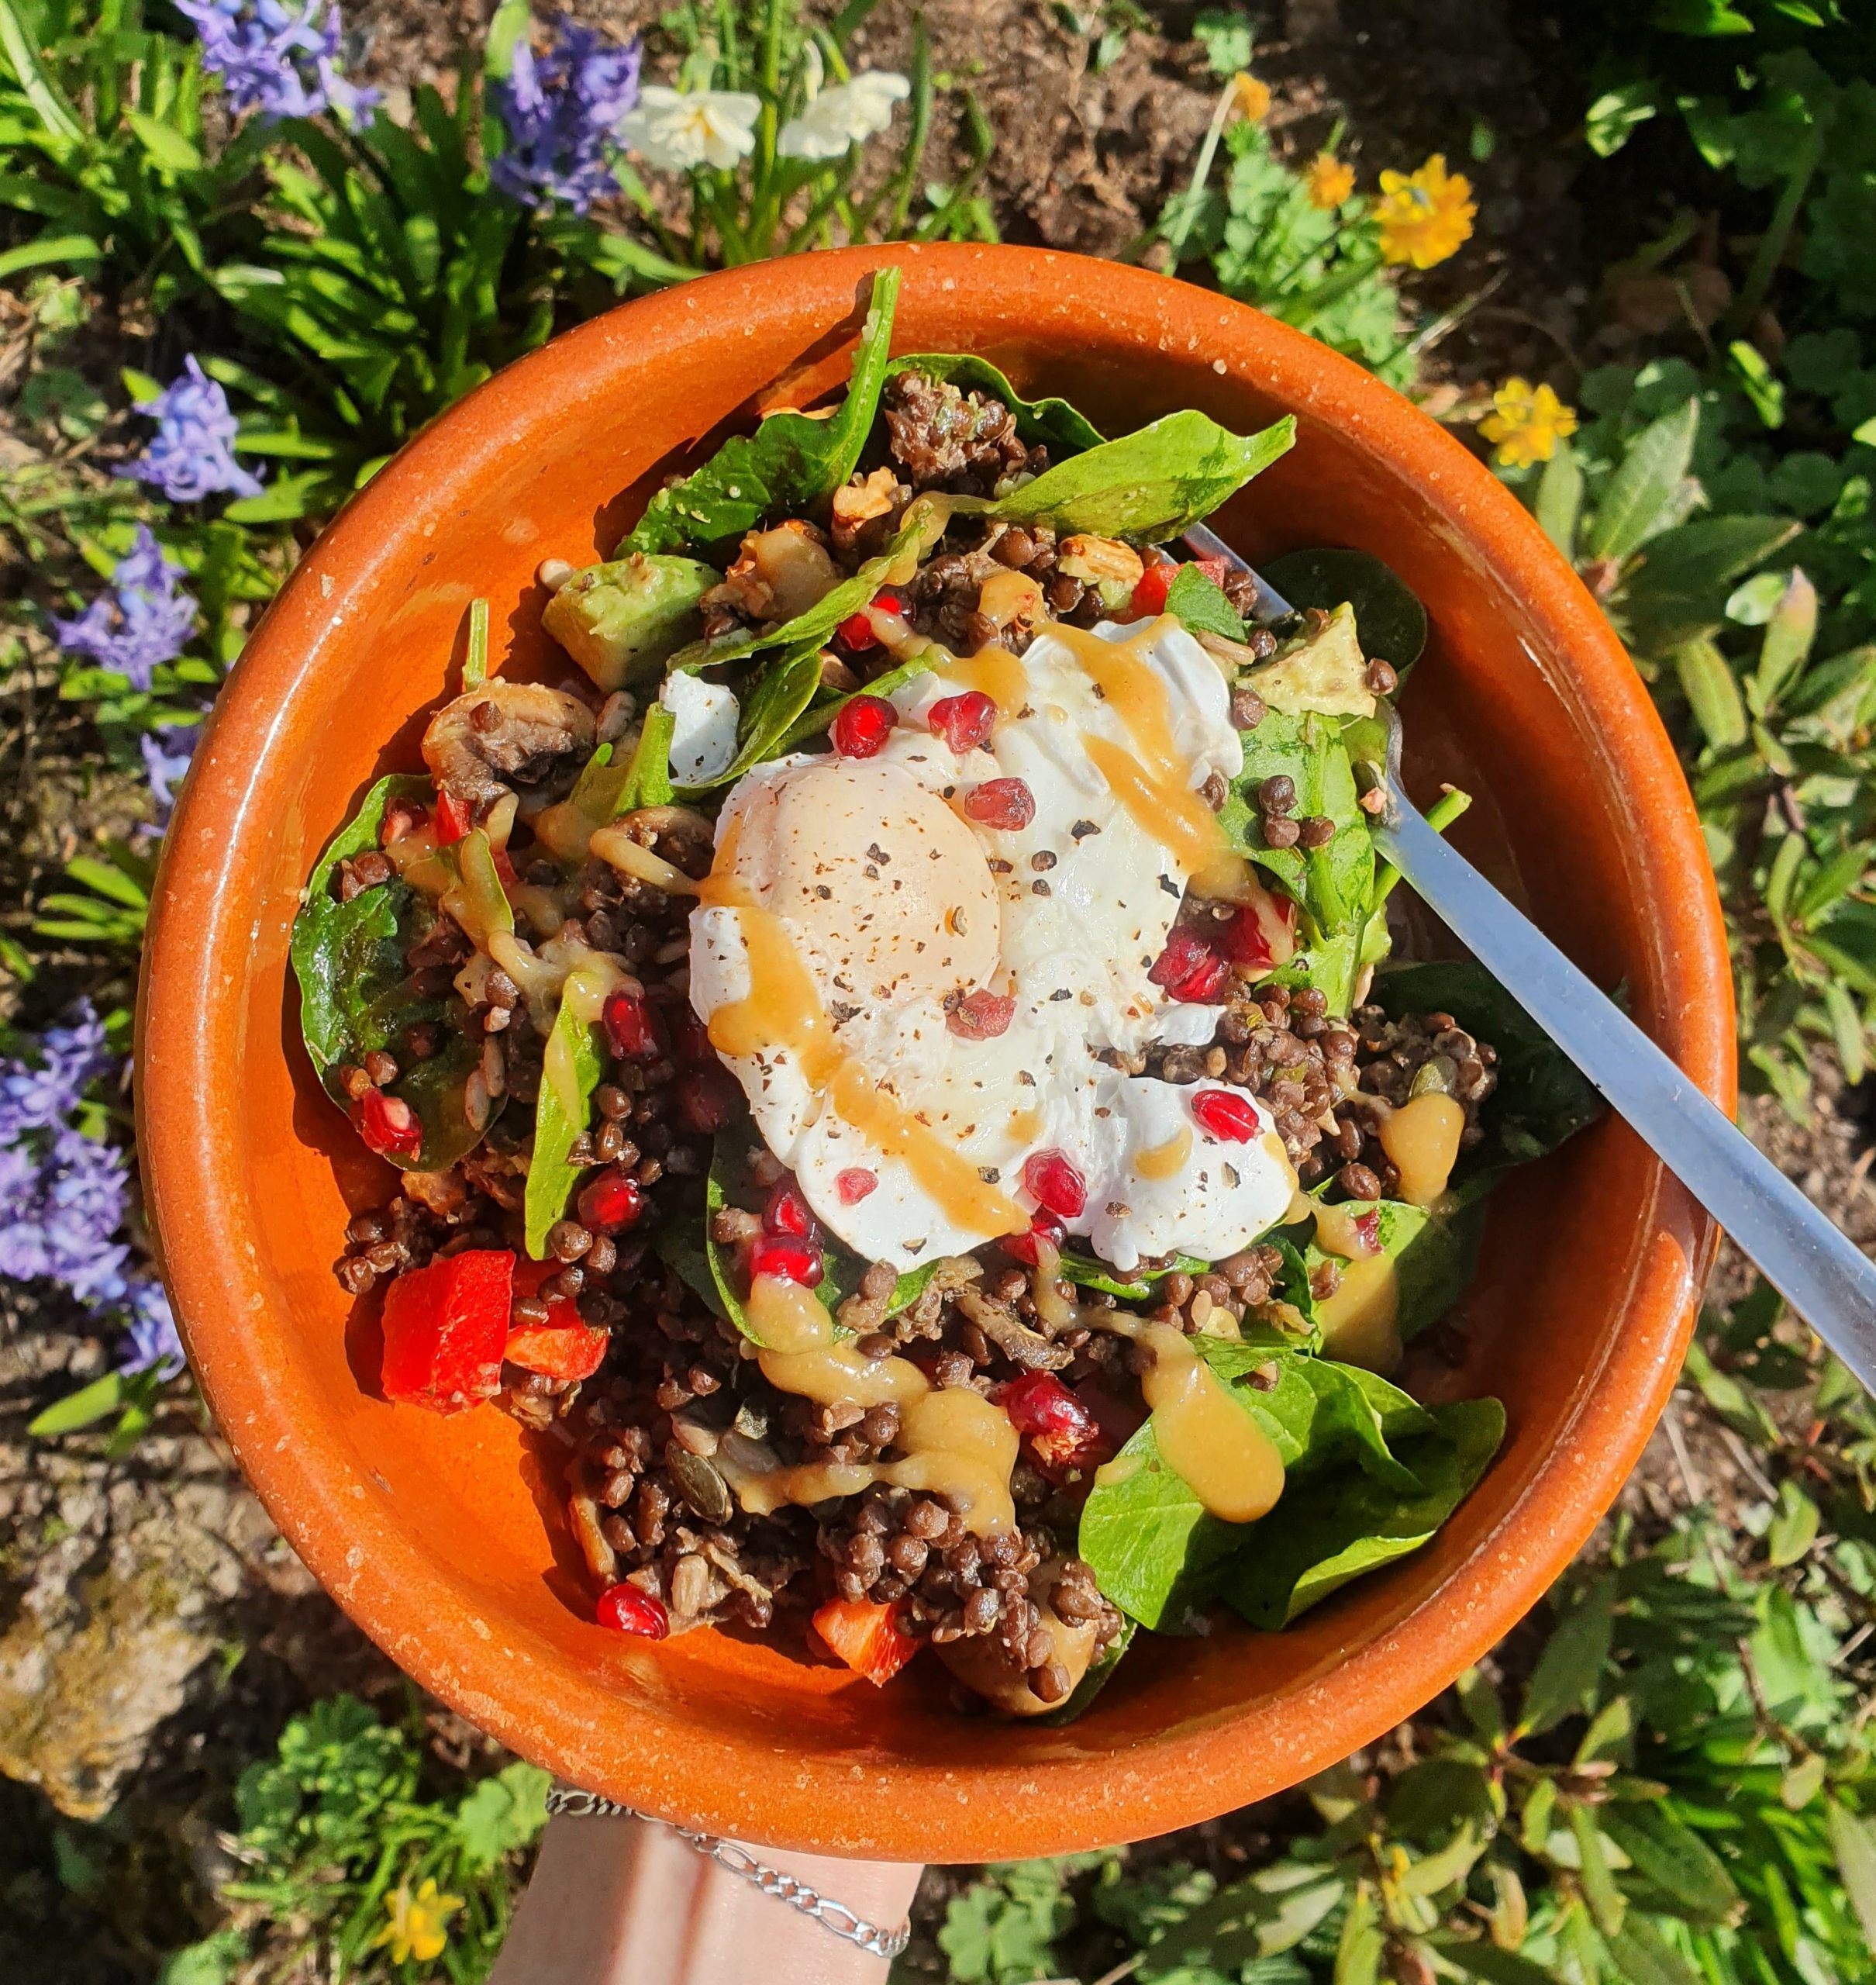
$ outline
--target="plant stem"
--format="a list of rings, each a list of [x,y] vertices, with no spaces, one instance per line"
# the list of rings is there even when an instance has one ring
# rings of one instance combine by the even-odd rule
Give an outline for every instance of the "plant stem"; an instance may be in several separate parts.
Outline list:
[[[1743,333],[1749,326],[1764,302],[1795,228],[1811,181],[1821,159],[1823,143],[1821,129],[1814,123],[1809,126],[1803,152],[1787,180],[1767,230],[1761,236],[1744,285],[1728,317],[1729,326]]]
[[[1179,209],[1173,230],[1165,236],[1171,254],[1171,268],[1177,270],[1201,195],[1205,189],[1236,94],[1235,78],[1222,91],[1196,161],[1192,178]],[[1153,230],[1149,230],[1146,240],[1150,243]]]
[[[1450,787],[1425,813],[1427,824],[1442,834],[1468,810],[1472,803],[1471,795]],[[1402,879],[1401,872],[1391,864],[1384,862],[1378,868],[1371,913],[1382,906]]]

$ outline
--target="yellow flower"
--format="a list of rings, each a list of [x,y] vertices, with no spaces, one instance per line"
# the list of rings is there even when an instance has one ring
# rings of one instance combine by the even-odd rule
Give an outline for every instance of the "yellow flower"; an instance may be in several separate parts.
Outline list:
[[[1352,167],[1326,151],[1313,160],[1306,175],[1307,194],[1312,205],[1320,210],[1332,211],[1338,208],[1350,197],[1354,188],[1354,174]]]
[[[1481,437],[1496,445],[1495,460],[1502,466],[1523,467],[1550,460],[1558,442],[1576,432],[1579,423],[1576,410],[1562,402],[1547,383],[1534,386],[1521,377],[1509,378],[1493,395],[1493,411],[1478,423]]]
[[[1238,71],[1233,78],[1232,88],[1232,104],[1245,119],[1252,123],[1260,122],[1267,115],[1271,105],[1271,94],[1268,86],[1246,71]]]
[[[1382,257],[1388,262],[1426,269],[1450,257],[1471,235],[1476,212],[1469,180],[1462,174],[1447,174],[1443,155],[1434,154],[1413,174],[1385,171],[1379,175],[1381,196],[1376,209]]]
[[[393,1962],[401,1964],[414,1957],[420,1963],[429,1963],[440,1956],[447,1945],[447,1919],[464,1905],[461,1897],[440,1894],[434,1878],[426,1878],[413,1897],[404,1884],[385,1899],[390,1921],[372,1941],[371,1948],[389,1947]]]

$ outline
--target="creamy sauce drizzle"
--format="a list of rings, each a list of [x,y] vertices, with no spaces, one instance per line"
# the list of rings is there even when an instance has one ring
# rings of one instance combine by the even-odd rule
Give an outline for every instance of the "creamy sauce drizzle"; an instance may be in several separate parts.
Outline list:
[[[382,851],[401,878],[414,888],[433,897],[440,897],[456,880],[440,857],[433,825],[428,823],[405,834],[383,848]]]
[[[1191,1130],[1182,1126],[1164,1144],[1140,1151],[1134,1158],[1133,1169],[1140,1176],[1151,1180],[1173,1177],[1181,1172],[1190,1156],[1194,1141]]]
[[[1378,1127],[1379,1140],[1399,1175],[1402,1199],[1418,1206],[1430,1206],[1443,1194],[1457,1155],[1466,1120],[1463,1107],[1456,1100],[1441,1093],[1429,1092],[1383,1115]]]
[[[895,1355],[871,1361],[860,1356],[852,1341],[836,1341],[832,1317],[812,1293],[794,1284],[764,1276],[754,1281],[745,1310],[751,1327],[762,1344],[757,1360],[764,1375],[778,1389],[823,1404],[898,1405],[898,1460],[861,1464],[829,1462],[751,1470],[719,1451],[719,1463],[746,1510],[766,1514],[783,1503],[810,1505],[830,1497],[856,1494],[876,1482],[942,1495],[950,1500],[974,1534],[983,1536],[1014,1528],[1016,1521],[1009,1483],[1018,1452],[1018,1436],[1005,1412],[967,1387],[935,1390],[917,1366]]]
[[[1308,1205],[1316,1220],[1316,1241],[1325,1251],[1353,1261],[1379,1255],[1381,1249],[1373,1207],[1361,1203],[1329,1205],[1312,1201]]]
[[[579,961],[562,982],[560,1011],[571,1014],[574,1023],[588,1027],[598,1024],[606,999],[619,986],[637,985],[612,958],[581,946]],[[552,1089],[568,1122],[577,1126],[585,1123],[589,1107],[581,1096],[574,1052],[567,1037],[557,1024],[549,1034],[543,1062],[543,1079]]]
[[[1047,631],[1067,647],[1131,735],[1133,752],[1093,733],[1082,733],[1082,745],[1122,807],[1144,832],[1169,849],[1189,874],[1204,870],[1232,851],[1218,819],[1188,783],[1191,767],[1174,744],[1167,686],[1144,657],[1155,640],[1178,622],[1163,616],[1122,642],[1114,643],[1064,623],[1052,623]]]
[[[1251,1522],[1268,1513],[1283,1493],[1285,1470],[1275,1445],[1196,1353],[1190,1340],[1175,1327],[1110,1312],[1088,1310],[1085,1320],[1126,1336],[1148,1349],[1154,1361],[1140,1381],[1160,1455],[1210,1513],[1229,1523]],[[1102,1471],[1097,1479],[1113,1479]]]
[[[1316,1314],[1323,1331],[1325,1352],[1336,1359],[1385,1374],[1399,1363],[1402,1348],[1397,1327],[1400,1294],[1394,1258],[1377,1254],[1347,1261],[1342,1270],[1340,1282],[1334,1294],[1316,1304]]]
[[[1000,645],[992,644],[969,656],[954,657],[941,663],[936,671],[962,690],[977,690],[988,696],[997,706],[999,720],[1014,716],[1026,706],[1030,692],[1029,677],[1021,660]]]

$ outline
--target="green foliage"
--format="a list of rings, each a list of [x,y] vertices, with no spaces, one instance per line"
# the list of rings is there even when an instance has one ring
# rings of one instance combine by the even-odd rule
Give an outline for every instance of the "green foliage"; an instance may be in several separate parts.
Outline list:
[[[299,1950],[319,1949],[336,1977],[391,1981],[438,1970],[459,1985],[484,1978],[506,1931],[514,1869],[545,1824],[548,1773],[517,1761],[447,1799],[429,1789],[421,1724],[388,1725],[357,1700],[343,1695],[316,1704],[283,1730],[274,1756],[249,1765],[236,1787],[237,1876],[222,1884],[222,1899],[234,1910],[235,1925],[171,1958],[164,1976],[174,1981],[219,1980],[243,1974],[253,1930],[262,1925],[291,1929]],[[415,1897],[428,1881],[458,1905],[444,1917],[448,1942],[434,1965],[396,1962],[384,1935],[398,1892]],[[274,1976],[284,1976],[293,1963],[275,1942]]]

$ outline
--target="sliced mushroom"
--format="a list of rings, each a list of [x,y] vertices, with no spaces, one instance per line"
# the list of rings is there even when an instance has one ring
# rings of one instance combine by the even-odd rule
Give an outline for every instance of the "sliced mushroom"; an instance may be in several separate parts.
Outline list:
[[[474,807],[495,803],[515,785],[538,785],[558,770],[584,762],[594,747],[597,727],[592,713],[577,696],[544,685],[495,680],[457,698],[433,718],[422,740],[422,757],[439,784]]]
[[[806,613],[840,582],[843,575],[828,551],[823,535],[813,526],[800,519],[790,519],[772,529],[748,533],[722,584],[704,596],[704,606],[728,606],[754,622],[781,622]]]
[[[1071,1362],[1074,1352],[1022,1324],[1011,1310],[967,1286],[956,1292],[956,1307],[1013,1362],[1029,1370],[1059,1370]]]

